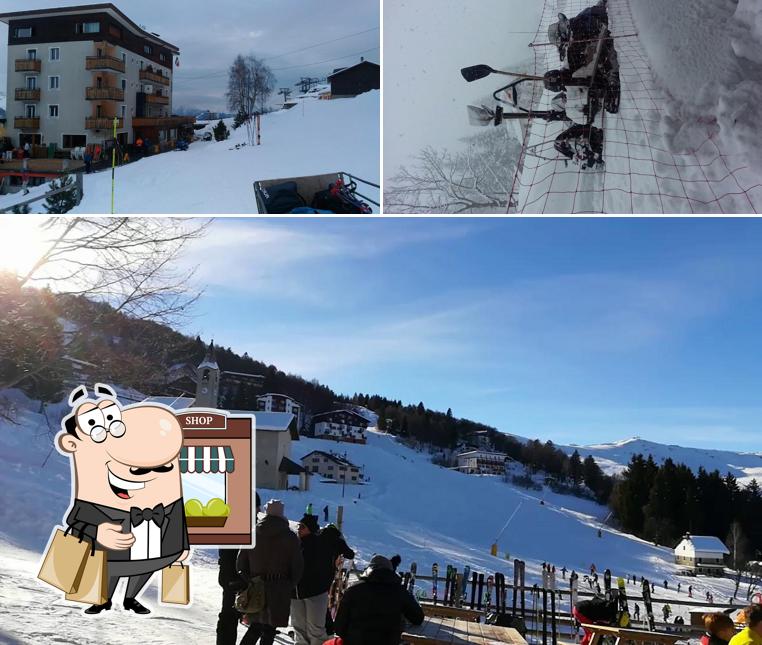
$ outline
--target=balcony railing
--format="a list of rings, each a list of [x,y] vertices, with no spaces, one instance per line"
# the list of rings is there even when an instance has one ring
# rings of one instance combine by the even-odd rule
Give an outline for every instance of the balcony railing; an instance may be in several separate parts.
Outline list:
[[[85,123],[85,128],[89,130],[98,130],[102,129],[107,130],[111,130],[113,126],[114,117],[87,117]],[[123,118],[117,118],[117,129],[123,128]]]
[[[15,88],[15,100],[20,101],[40,101],[41,91],[39,88],[34,89],[20,88]]]
[[[170,104],[169,103],[169,97],[161,95],[155,94],[147,94],[145,99],[147,103],[166,105]]]
[[[132,122],[132,127],[146,127],[173,128],[193,124],[195,121],[195,117],[175,116],[169,117],[133,117]]]
[[[86,87],[86,100],[107,100],[124,101],[124,90],[116,87]]]
[[[14,122],[14,127],[17,129],[39,129],[40,125],[40,117],[15,117]]]
[[[170,85],[170,78],[157,73],[146,70],[140,70],[139,75],[140,80],[158,83],[164,85]]]
[[[96,70],[109,69],[123,73],[125,72],[125,63],[120,59],[111,56],[107,56],[90,56],[86,57],[86,70]]]
[[[17,59],[15,62],[15,72],[41,72],[41,59]]]

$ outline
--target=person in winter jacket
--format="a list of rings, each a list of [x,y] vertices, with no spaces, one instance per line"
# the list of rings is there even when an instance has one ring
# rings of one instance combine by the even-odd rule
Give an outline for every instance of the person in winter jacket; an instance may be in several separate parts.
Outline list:
[[[326,625],[326,617],[329,589],[334,576],[336,558],[330,541],[321,537],[317,516],[307,513],[301,519],[298,526],[298,531],[304,563],[304,571],[301,579],[292,596],[291,605],[292,624],[295,632],[295,645],[322,645],[327,638]]]
[[[270,500],[265,507],[265,517],[257,522],[255,532],[256,544],[253,549],[241,550],[237,562],[238,570],[247,580],[258,575],[264,580],[265,606],[263,610],[255,614],[248,614],[249,627],[239,645],[253,645],[259,641],[260,645],[273,645],[277,627],[285,627],[289,624],[291,596],[302,575],[304,563],[298,537],[292,531],[285,516],[283,503],[278,500]]]
[[[247,582],[238,572],[237,564],[238,554],[238,549],[218,549],[218,562],[219,568],[218,583],[222,589],[222,605],[218,617],[216,632],[216,645],[235,645],[237,641],[237,631],[240,615],[234,606],[235,598],[238,592],[247,587]],[[260,496],[256,492],[256,513],[261,512],[261,503]]]
[[[732,637],[729,641],[730,645],[762,645],[762,604],[753,604],[745,610],[745,618],[747,623],[747,627]]]
[[[603,625],[612,626],[617,624],[618,604],[617,600],[608,600],[602,597],[595,597],[591,599],[579,601],[573,608],[573,616],[579,623],[584,624]],[[592,637],[593,632],[583,628],[585,633],[580,645],[587,645]]]
[[[706,632],[701,639],[701,645],[726,645],[735,634],[736,632],[733,621],[729,615],[721,612],[704,614],[703,620]]]
[[[403,617],[415,625],[421,625],[424,619],[423,611],[410,592],[402,587],[398,577],[393,570],[391,562],[383,556],[374,555],[365,571],[360,576],[360,581],[347,589],[340,603],[334,623],[336,634],[342,638],[344,645],[396,645],[400,643],[403,626]]]

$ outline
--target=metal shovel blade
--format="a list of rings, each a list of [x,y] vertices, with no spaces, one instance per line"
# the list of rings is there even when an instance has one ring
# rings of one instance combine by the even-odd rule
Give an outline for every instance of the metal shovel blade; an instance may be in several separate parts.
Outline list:
[[[490,66],[482,64],[461,68],[461,74],[467,82],[478,80],[486,77],[495,72]]]

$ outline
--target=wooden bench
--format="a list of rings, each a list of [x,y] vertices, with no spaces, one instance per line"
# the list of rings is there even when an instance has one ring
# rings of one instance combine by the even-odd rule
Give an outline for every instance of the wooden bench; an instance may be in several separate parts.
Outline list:
[[[484,614],[477,610],[461,607],[456,607],[445,605],[429,603],[421,603],[421,607],[426,616],[433,616],[457,618],[468,621],[475,622],[480,622]]]
[[[653,632],[645,630],[628,629],[598,625],[582,624],[584,629],[593,633],[588,645],[601,645],[604,637],[615,637],[615,645],[621,645],[622,641],[637,643],[657,643],[661,645],[673,645],[678,641],[685,641],[689,637],[680,634],[659,632]]]
[[[476,622],[449,617],[427,616],[421,626],[409,626],[402,635],[402,642],[412,644],[445,645],[498,645],[502,644],[527,645],[527,643],[515,629],[511,628],[494,626]]]

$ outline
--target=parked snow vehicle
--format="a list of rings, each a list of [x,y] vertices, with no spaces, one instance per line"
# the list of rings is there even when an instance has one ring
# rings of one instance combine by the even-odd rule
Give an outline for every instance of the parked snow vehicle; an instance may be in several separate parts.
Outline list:
[[[614,41],[608,29],[607,0],[602,0],[569,20],[564,14],[558,14],[559,21],[550,25],[548,32],[550,44],[556,46],[562,65],[557,69],[548,71],[542,76],[496,70],[486,65],[479,65],[463,68],[460,72],[468,83],[495,73],[510,76],[518,79],[492,93],[498,104],[494,110],[486,106],[468,106],[469,121],[474,125],[499,125],[506,120],[534,118],[549,121],[564,121],[568,128],[552,142],[556,151],[583,169],[590,169],[603,164],[603,132],[601,112],[618,113],[620,101],[619,65]],[[546,110],[522,103],[519,93],[523,83],[542,81],[544,89],[556,93]],[[543,157],[538,151],[544,144],[537,144],[527,148],[527,154]],[[509,105],[519,111],[508,113],[502,105]]]
[[[342,171],[334,173],[269,180],[254,181],[254,190],[259,214],[314,213],[365,214],[373,212],[369,203],[379,207],[379,202],[358,192],[358,183],[379,189],[379,185],[346,172]]]

